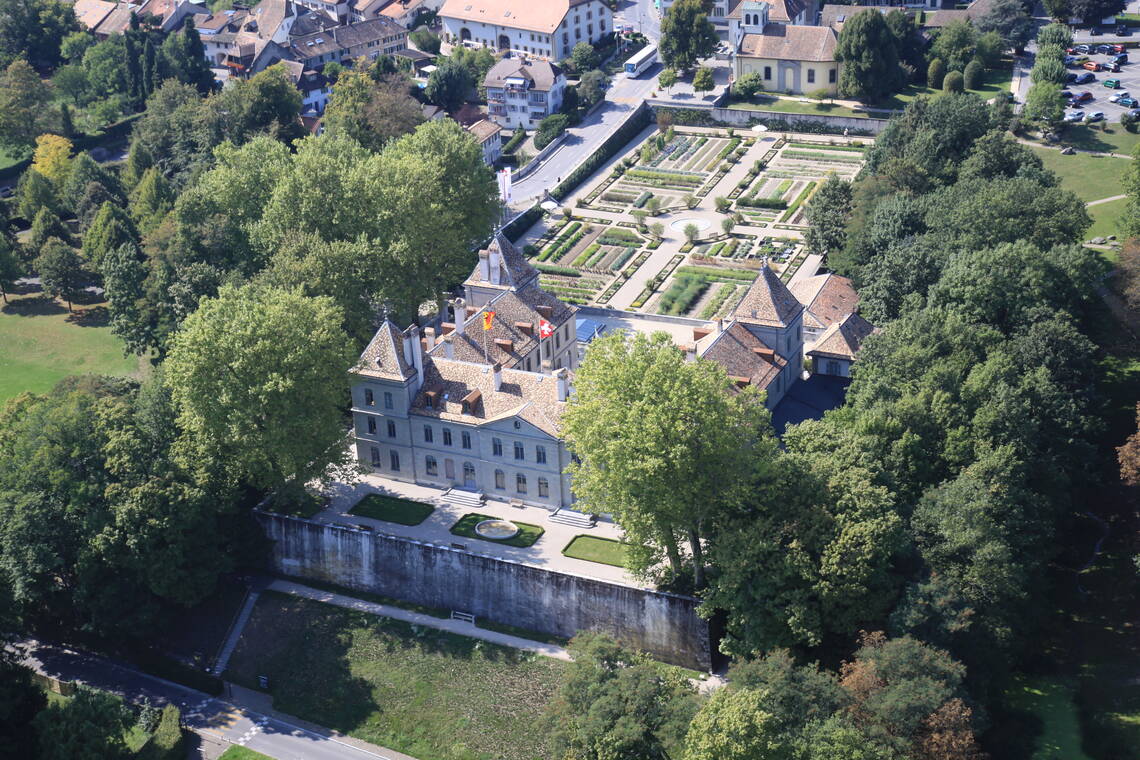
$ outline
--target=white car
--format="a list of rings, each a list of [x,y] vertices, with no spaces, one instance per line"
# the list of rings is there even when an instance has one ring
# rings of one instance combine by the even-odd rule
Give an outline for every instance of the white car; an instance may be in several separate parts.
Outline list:
[[[1105,114],[1102,112],[1092,112],[1086,117],[1088,122],[1096,122],[1105,120]]]
[[[1108,98],[1109,102],[1113,103],[1117,103],[1121,99],[1130,97],[1130,93],[1127,91],[1122,91],[1113,94]]]
[[[1066,122],[1080,122],[1084,119],[1085,115],[1083,111],[1072,111],[1065,113],[1063,120]]]

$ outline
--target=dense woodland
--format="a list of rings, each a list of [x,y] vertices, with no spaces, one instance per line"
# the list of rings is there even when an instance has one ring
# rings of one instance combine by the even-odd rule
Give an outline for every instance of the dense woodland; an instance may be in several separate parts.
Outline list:
[[[1107,387],[1103,306],[1096,292],[1109,267],[1079,242],[1090,221],[1082,203],[1006,132],[1011,114],[969,94],[915,100],[879,137],[855,183],[829,180],[810,204],[811,244],[858,284],[864,315],[882,329],[864,347],[844,406],[775,438],[759,393],[730,393],[731,383],[717,364],[687,362],[665,339],[597,340],[579,374],[566,425],[576,493],[588,509],[614,514],[627,533],[632,572],[701,598],[703,611],[725,631],[720,650],[733,658],[729,687],[708,699],[605,637],[580,636],[563,691],[549,710],[549,731],[561,758],[738,758],[967,760],[989,750],[996,756],[1004,687],[1037,658],[1065,572],[1092,549],[1072,544],[1075,520],[1119,481],[1113,446],[1123,444],[1119,406]],[[22,177],[11,213],[31,226],[19,243],[2,219],[0,286],[31,272],[64,301],[90,281],[106,287],[112,330],[155,367],[145,380],[73,377],[46,394],[20,396],[0,413],[0,630],[56,632],[140,647],[178,611],[208,598],[225,572],[256,561],[264,550],[247,514],[264,496],[285,511],[310,499],[302,484],[345,471],[346,369],[384,315],[409,321],[465,277],[498,215],[494,181],[475,143],[451,120],[423,124],[384,62],[368,70],[343,72],[322,137],[305,136],[298,127],[299,95],[276,68],[215,94],[177,76],[125,91],[144,98],[122,167],[102,166],[51,127],[31,135],[35,160]],[[0,747],[31,747],[38,692],[7,662],[0,683]],[[1140,266],[1131,247],[1120,264],[1133,290]],[[1122,451],[1126,476],[1135,479],[1137,442]],[[1128,190],[1140,204],[1140,168],[1134,167]],[[33,63],[57,67],[64,54]]]

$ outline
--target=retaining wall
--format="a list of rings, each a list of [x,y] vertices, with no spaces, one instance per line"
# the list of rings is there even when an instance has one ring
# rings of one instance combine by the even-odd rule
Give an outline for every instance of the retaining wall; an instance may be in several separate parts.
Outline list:
[[[468,612],[480,618],[568,638],[583,630],[604,630],[628,645],[643,650],[664,661],[700,670],[711,670],[709,624],[697,615],[695,598],[642,589],[536,567],[468,551],[270,513],[254,513],[273,544],[272,562],[279,573],[315,579],[433,607]]]
[[[841,134],[845,128],[853,131],[861,130],[875,134],[880,133],[890,121],[885,118],[867,118],[820,114],[802,114],[753,109],[730,109],[699,104],[681,105],[673,102],[647,101],[653,109],[662,108],[684,111],[705,112],[713,122],[728,126],[749,126],[754,123],[763,123],[773,128],[778,123],[786,125],[789,131],[795,131],[798,126],[806,129],[806,125],[823,125],[830,133]]]

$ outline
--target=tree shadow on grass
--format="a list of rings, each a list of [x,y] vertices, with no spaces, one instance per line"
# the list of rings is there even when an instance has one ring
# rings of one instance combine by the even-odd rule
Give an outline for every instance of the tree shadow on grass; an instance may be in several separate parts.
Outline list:
[[[40,295],[11,301],[0,310],[5,314],[24,317],[49,316],[67,313],[66,305],[59,302],[47,295]]]
[[[1071,127],[1061,140],[1080,150],[1109,153],[1118,151],[1118,147],[1104,139],[1106,133],[1099,130],[1095,130],[1086,125]],[[1118,130],[1124,130],[1120,126],[1109,129],[1108,134],[1116,134]]]
[[[71,314],[66,320],[70,323],[82,327],[106,327],[109,323],[109,310],[104,306],[98,306],[91,308],[78,310]]]

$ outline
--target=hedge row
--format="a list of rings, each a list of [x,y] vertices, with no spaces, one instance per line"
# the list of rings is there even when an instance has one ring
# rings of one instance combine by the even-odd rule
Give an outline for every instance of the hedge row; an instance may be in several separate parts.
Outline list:
[[[716,158],[712,159],[706,166],[706,170],[711,171],[714,169],[718,162],[722,160],[726,157],[740,145],[741,139],[734,136],[717,155]]]
[[[530,227],[542,217],[543,211],[537,204],[528,209],[502,228],[502,232],[507,239],[513,243],[517,241]]]
[[[611,271],[615,271],[620,270],[623,265],[633,256],[636,251],[635,247],[629,247],[616,259],[614,261],[609,267]]]
[[[581,222],[574,222],[569,226],[568,231],[548,246],[539,256],[539,261],[545,261],[551,259],[557,260],[570,251],[586,233],[586,228],[581,226]]]
[[[677,271],[679,276],[703,276],[721,280],[738,280],[751,282],[756,276],[755,272],[733,269],[724,269],[717,267],[690,266],[679,267]]]
[[[701,312],[699,316],[702,319],[712,319],[718,314],[730,296],[737,292],[739,286],[734,283],[727,282],[722,284],[717,292]]]
[[[743,197],[739,198],[734,202],[739,206],[745,206],[755,208],[762,208],[782,210],[788,207],[788,202],[780,198],[760,198],[754,197]]]
[[[863,157],[854,157],[834,155],[834,156],[821,153],[815,153],[799,151],[786,151],[781,155],[785,158],[836,163],[862,163]]]
[[[534,266],[539,272],[552,275],[561,275],[571,277],[580,277],[581,274],[578,270],[571,268],[542,263],[536,263]]]
[[[811,195],[817,184],[815,181],[811,181],[804,189],[782,217],[781,221],[787,222],[793,218],[798,209]]]
[[[711,283],[708,279],[700,276],[679,275],[661,297],[658,304],[658,312],[671,315],[682,315],[690,308],[691,304],[701,296]]]
[[[642,208],[653,194],[651,191],[645,190],[634,200],[633,205],[636,208]]]
[[[599,243],[595,242],[589,246],[573,260],[572,265],[574,267],[583,267],[590,257],[598,251],[601,247]]]
[[[676,174],[659,170],[641,169],[635,168],[628,171],[626,175],[656,182],[694,187],[699,185],[703,182],[703,177],[699,175],[688,175]]]

